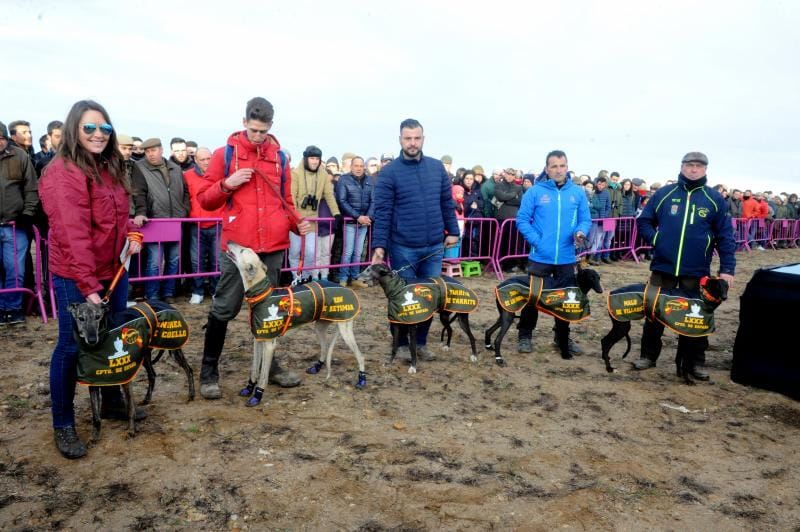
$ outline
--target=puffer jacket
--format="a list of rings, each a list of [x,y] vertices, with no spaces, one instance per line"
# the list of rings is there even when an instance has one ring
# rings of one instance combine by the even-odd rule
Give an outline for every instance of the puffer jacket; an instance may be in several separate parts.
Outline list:
[[[61,277],[75,281],[80,292],[85,296],[94,293],[103,294],[100,280],[112,279],[121,264],[119,257],[129,233],[139,231],[129,220],[129,196],[123,185],[114,185],[107,169],[101,168],[102,184],[90,179],[76,166],[57,156],[45,169],[39,183],[39,192],[44,209],[51,224],[48,243],[49,253],[48,263],[51,272]]]
[[[374,181],[368,176],[364,175],[360,181],[352,173],[348,173],[341,176],[336,193],[336,198],[340,210],[343,215],[350,218],[356,219],[360,216],[365,215],[374,220],[374,203],[373,199]]]
[[[719,272],[733,275],[736,263],[735,254],[736,245],[726,202],[718,192],[706,185],[706,177],[691,182],[681,174],[677,183],[665,186],[657,190],[637,219],[638,232],[646,242],[654,247],[654,254],[650,269],[676,276],[702,277],[710,274],[710,267],[715,244],[718,249],[720,260]]]
[[[315,212],[309,204],[304,210],[301,206],[304,198],[309,194],[316,196],[318,202],[325,200],[330,210],[330,214],[335,216],[340,214],[334,191],[334,187],[324,166],[321,163],[316,173],[306,170],[302,159],[300,165],[292,169],[291,192],[295,207],[302,218],[318,218],[323,217],[319,210],[319,203]]]
[[[214,210],[206,210],[200,204],[198,197],[199,192],[206,181],[206,174],[201,172],[200,168],[194,166],[183,173],[186,184],[189,191],[191,205],[189,217],[194,218],[222,218],[222,207]],[[199,222],[201,228],[210,228],[215,226],[217,222]]]
[[[15,221],[22,215],[31,216],[35,214],[39,200],[37,193],[37,180],[33,165],[30,159],[22,149],[9,144],[0,154],[0,223]]]
[[[387,249],[390,241],[408,247],[425,247],[442,243],[446,234],[451,235],[460,235],[455,215],[455,209],[451,194],[451,184],[443,165],[440,161],[423,155],[419,160],[408,160],[402,155],[382,169],[376,186],[373,200],[375,205],[372,243],[374,248]]]
[[[151,165],[145,158],[134,164],[131,178],[134,197],[135,215],[144,215],[150,218],[184,218],[188,216],[191,206],[188,188],[184,180],[182,171],[179,166],[164,158],[168,175],[167,180],[157,167]]]
[[[238,168],[253,168],[257,170],[249,181],[229,193],[220,186],[225,178],[225,146],[215,150],[206,173],[206,182],[201,189],[198,197],[202,207],[211,210],[223,207],[222,237],[221,248],[227,251],[227,242],[230,240],[259,252],[274,252],[289,248],[289,231],[297,232],[297,223],[301,218],[295,209],[291,193],[291,170],[287,164],[282,167],[279,153],[280,143],[271,133],[262,144],[250,143],[245,130],[229,135],[227,145],[232,147],[233,153],[227,175],[233,175]],[[284,177],[283,195],[286,206],[280,201],[281,173]]]
[[[569,179],[559,188],[552,179],[547,179],[530,188],[524,195],[517,217],[517,229],[531,245],[529,260],[546,264],[559,265],[576,263],[574,236],[579,230],[585,236],[589,234],[591,223],[589,208],[584,189],[576,185]]]

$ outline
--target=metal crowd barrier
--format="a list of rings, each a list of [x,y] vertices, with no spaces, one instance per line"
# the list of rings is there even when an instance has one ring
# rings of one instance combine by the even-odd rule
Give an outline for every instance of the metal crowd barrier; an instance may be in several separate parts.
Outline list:
[[[20,286],[18,279],[25,276],[20,276],[17,268],[18,260],[16,241],[16,230],[12,238],[14,274],[14,286],[0,288],[0,294],[5,294],[22,293],[24,303],[24,294],[31,295],[26,308],[22,309],[25,315],[30,314],[30,309],[33,304],[34,300],[38,301],[40,315],[43,322],[46,324],[48,320],[47,312],[45,308],[44,297],[42,292],[43,280],[42,255],[39,251],[42,247],[42,239],[38,228],[32,227],[34,240],[30,247],[34,252],[32,259],[34,270],[34,285],[32,289],[24,286]],[[16,228],[16,224],[13,221],[6,224],[12,228]]]

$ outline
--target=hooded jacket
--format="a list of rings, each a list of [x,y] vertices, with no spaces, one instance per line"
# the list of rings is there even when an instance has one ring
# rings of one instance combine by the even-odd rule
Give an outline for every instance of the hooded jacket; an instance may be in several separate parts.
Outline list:
[[[102,294],[102,287],[99,281],[113,278],[121,263],[119,257],[124,246],[129,232],[135,232],[139,229],[129,221],[129,195],[123,186],[114,184],[106,168],[100,168],[102,184],[90,179],[77,166],[57,156],[45,169],[39,183],[39,192],[44,210],[51,224],[48,241],[50,271],[59,276],[74,281],[84,296],[94,293]]]
[[[587,236],[591,227],[591,219],[587,199],[583,188],[576,185],[569,179],[559,188],[551,178],[532,186],[524,195],[517,216],[517,229],[531,245],[530,260],[541,263],[555,265],[571,264],[576,262],[574,234],[580,231]]]
[[[719,273],[735,274],[735,244],[731,221],[724,198],[715,190],[706,185],[706,177],[692,182],[681,174],[677,183],[665,186],[657,190],[637,219],[637,228],[640,235],[655,249],[650,269],[675,276],[703,277],[710,274],[710,267],[714,246],[718,249],[720,260]]]
[[[372,242],[373,248],[382,248],[386,250],[391,242],[412,248],[431,246],[442,243],[445,237],[445,231],[449,235],[460,235],[455,215],[455,208],[451,193],[451,184],[443,164],[438,160],[422,155],[419,160],[407,159],[402,155],[382,169],[375,190],[373,201],[375,206]]]
[[[260,253],[282,251],[289,247],[289,230],[296,232],[299,215],[295,209],[291,194],[291,171],[287,163],[281,168],[280,143],[271,133],[262,144],[250,143],[245,130],[229,135],[227,145],[232,147],[233,153],[227,175],[233,175],[238,168],[255,168],[255,172],[250,180],[233,191],[222,190],[222,182],[225,178],[225,146],[215,150],[206,173],[206,183],[202,186],[198,196],[200,205],[208,211],[223,207],[221,248],[227,251],[227,242],[231,240]],[[283,188],[285,207],[280,198],[282,172],[285,180]]]

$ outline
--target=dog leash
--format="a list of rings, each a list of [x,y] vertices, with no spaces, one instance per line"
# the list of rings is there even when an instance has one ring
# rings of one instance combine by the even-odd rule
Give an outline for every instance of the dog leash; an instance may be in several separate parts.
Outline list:
[[[402,256],[408,263],[407,265],[401,268],[396,270],[392,270],[392,273],[398,274],[403,271],[410,267],[414,269],[415,275],[417,271],[415,266],[425,260],[438,254],[438,251],[427,255],[421,258],[414,263],[408,260],[406,256],[402,253],[400,253]]]

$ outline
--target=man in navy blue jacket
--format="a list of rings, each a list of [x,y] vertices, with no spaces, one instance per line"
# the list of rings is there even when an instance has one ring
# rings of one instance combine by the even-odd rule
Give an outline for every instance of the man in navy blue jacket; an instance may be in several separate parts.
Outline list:
[[[557,286],[575,286],[575,243],[583,241],[591,226],[591,219],[588,203],[583,189],[567,178],[567,157],[563,151],[551,151],[546,158],[546,171],[548,179],[539,182],[525,192],[516,218],[518,230],[531,246],[527,271],[537,277],[553,277]],[[528,305],[522,311],[518,328],[519,341],[518,350],[523,353],[532,351],[531,338],[538,319],[538,312],[534,305]],[[559,346],[562,358],[569,359],[582,352],[569,337],[569,323],[556,318],[556,337],[564,340]]]
[[[652,197],[637,220],[637,230],[644,240],[653,246],[650,283],[668,289],[680,286],[683,290],[694,291],[698,289],[700,277],[709,276],[713,250],[716,245],[720,259],[719,277],[725,279],[732,287],[736,263],[735,254],[736,246],[726,202],[717,191],[707,186],[706,169],[709,161],[704,153],[691,152],[683,156],[681,170],[677,183],[660,188]],[[646,318],[643,328],[641,358],[633,363],[635,369],[647,369],[654,366],[661,350],[664,325]],[[708,344],[708,337],[691,337],[679,335],[678,354],[685,360],[693,360],[695,365],[690,374],[697,380],[709,380],[709,374],[702,369]]]
[[[394,269],[403,269],[399,274],[405,279],[437,277],[441,275],[444,247],[456,246],[460,238],[452,195],[452,186],[443,164],[438,160],[423,155],[422,149],[424,141],[423,126],[415,119],[406,119],[400,125],[400,135],[401,155],[381,170],[374,193],[374,217],[372,242],[373,250],[372,263],[380,263],[385,259],[387,249]],[[431,320],[417,325],[417,345],[422,347],[419,351],[422,360],[431,359],[432,355],[425,345]]]

